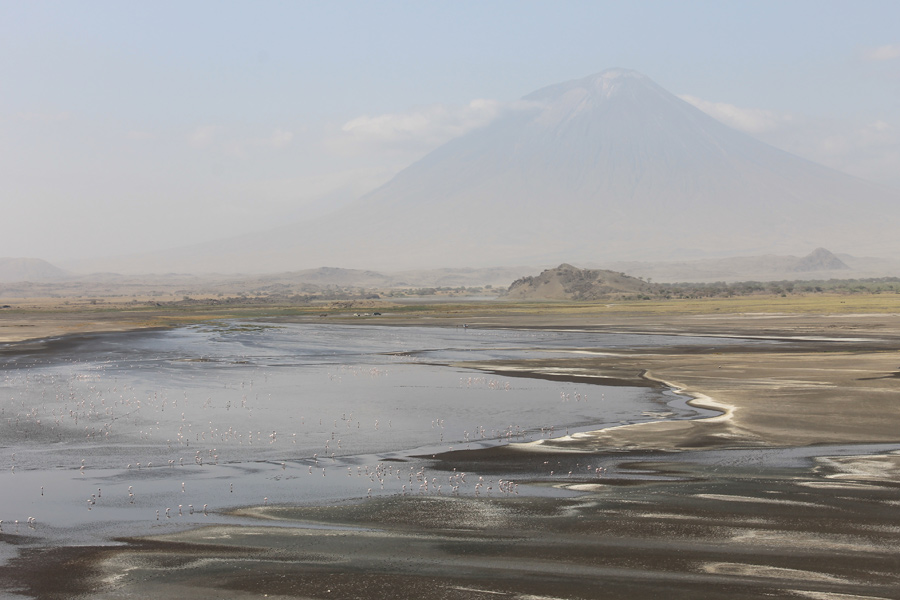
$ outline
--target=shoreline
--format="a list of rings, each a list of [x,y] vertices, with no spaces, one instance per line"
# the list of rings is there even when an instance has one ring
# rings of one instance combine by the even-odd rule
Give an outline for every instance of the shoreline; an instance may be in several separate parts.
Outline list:
[[[674,394],[686,396],[685,404],[693,408],[698,408],[720,413],[712,416],[699,416],[690,419],[680,420],[650,421],[646,422],[622,424],[591,431],[577,432],[570,435],[524,443],[524,445],[546,446],[545,450],[551,448],[556,444],[564,444],[568,446],[572,443],[576,444],[581,440],[590,440],[603,432],[611,433],[616,430],[627,429],[627,433],[643,427],[652,427],[659,431],[667,425],[669,429],[677,428],[679,423],[692,423],[699,424],[725,422],[729,421],[732,417],[736,407],[717,401],[703,393],[680,387],[670,382],[654,377],[648,371],[644,371],[643,377],[660,384]]]

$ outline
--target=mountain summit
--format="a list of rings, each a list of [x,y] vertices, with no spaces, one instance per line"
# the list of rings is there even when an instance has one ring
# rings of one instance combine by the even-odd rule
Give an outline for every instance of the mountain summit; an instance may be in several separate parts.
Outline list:
[[[326,265],[371,269],[559,263],[565,261],[604,263],[614,260],[648,260],[771,253],[793,253],[825,245],[847,252],[873,255],[900,254],[891,224],[900,221],[900,194],[786,153],[722,124],[634,71],[613,68],[584,78],[549,86],[531,93],[491,123],[445,144],[396,175],[391,181],[342,210],[317,221],[171,255],[166,268],[184,270],[288,270]]]

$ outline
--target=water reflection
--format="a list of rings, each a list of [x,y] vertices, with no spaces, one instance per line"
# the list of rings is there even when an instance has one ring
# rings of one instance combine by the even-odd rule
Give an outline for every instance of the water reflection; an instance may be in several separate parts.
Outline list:
[[[457,475],[428,473],[410,455],[533,439],[638,420],[688,417],[694,413],[669,396],[646,388],[612,387],[494,375],[448,366],[454,361],[535,358],[573,349],[618,348],[646,345],[703,343],[696,338],[599,334],[567,331],[527,331],[444,328],[228,323],[155,332],[93,335],[52,340],[42,347],[6,354],[0,363],[0,421],[5,456],[0,459],[0,505],[3,533],[51,537],[57,543],[96,543],[113,537],[224,519],[217,511],[246,504],[309,502],[403,493],[482,493]]]

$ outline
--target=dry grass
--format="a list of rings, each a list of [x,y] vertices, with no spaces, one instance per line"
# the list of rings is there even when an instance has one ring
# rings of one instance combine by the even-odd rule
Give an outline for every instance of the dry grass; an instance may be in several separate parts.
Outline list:
[[[488,326],[545,326],[591,322],[616,322],[647,323],[704,316],[728,319],[758,315],[809,317],[817,316],[890,315],[900,314],[900,296],[893,294],[867,294],[849,295],[815,294],[803,296],[746,296],[727,298],[577,302],[448,301],[404,303],[384,300],[325,302],[310,305],[241,303],[218,304],[208,299],[196,299],[190,302],[135,302],[118,299],[72,299],[50,298],[7,299],[2,303],[10,307],[0,309],[0,341],[9,342],[73,333],[166,327],[228,319],[286,319],[295,320],[318,319],[325,313],[331,321],[356,322],[360,320],[356,315],[393,324],[458,324],[466,322]],[[383,313],[375,318],[374,312]]]

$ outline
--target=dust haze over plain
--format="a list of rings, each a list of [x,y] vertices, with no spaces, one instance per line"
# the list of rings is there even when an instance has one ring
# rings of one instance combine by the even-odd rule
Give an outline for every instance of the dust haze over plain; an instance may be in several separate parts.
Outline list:
[[[81,270],[270,272],[328,265],[372,269],[668,259],[774,253],[806,254],[816,247],[860,255],[899,256],[889,224],[899,222],[900,110],[895,100],[900,76],[900,39],[888,24],[900,16],[894,3],[797,3],[744,3],[724,8],[710,3],[568,6],[561,8],[528,3],[406,7],[386,3],[378,11],[356,5],[306,6],[192,5],[173,21],[174,3],[150,8],[91,3],[80,13],[63,4],[1,7],[5,48],[0,69],[9,91],[0,100],[4,224],[0,255],[45,258]]]

